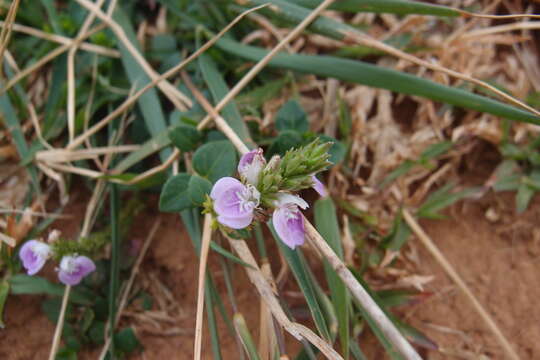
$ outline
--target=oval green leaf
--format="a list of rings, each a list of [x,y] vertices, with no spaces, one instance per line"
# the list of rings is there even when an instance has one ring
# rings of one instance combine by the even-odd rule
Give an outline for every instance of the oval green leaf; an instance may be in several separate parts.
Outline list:
[[[236,168],[236,163],[237,159],[236,155],[236,151],[233,145],[228,141],[215,141],[204,145],[196,151],[193,157],[193,167],[199,175],[205,177],[213,183],[222,177],[231,176],[234,172]]]
[[[178,212],[193,206],[190,198],[188,194],[188,187],[191,175],[185,173],[181,173],[170,178],[164,185],[160,196],[159,207],[160,211],[165,212]]]
[[[212,183],[206,179],[201,177],[197,175],[192,175],[189,181],[188,188],[188,195],[192,203],[197,206],[202,206],[202,205],[206,199],[206,195],[209,194],[212,188]]]

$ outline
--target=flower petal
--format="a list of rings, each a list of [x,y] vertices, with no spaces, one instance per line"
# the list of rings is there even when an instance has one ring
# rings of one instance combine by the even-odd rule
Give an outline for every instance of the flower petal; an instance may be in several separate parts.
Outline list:
[[[217,219],[221,224],[231,228],[234,229],[242,229],[248,226],[252,222],[253,218],[253,213],[249,213],[245,215],[247,216],[229,217],[228,217],[224,215],[218,215]]]
[[[315,175],[312,175],[313,184],[313,188],[321,197],[325,197],[328,196],[328,193],[325,186],[324,185]]]
[[[73,286],[79,284],[84,277],[95,270],[95,265],[92,260],[85,256],[64,256],[61,261],[58,275],[61,282],[67,285]]]
[[[289,209],[285,208],[278,208],[274,211],[272,220],[275,229],[281,240],[289,247],[294,250],[296,246],[303,245],[305,238],[305,230],[303,217],[299,211],[296,211],[291,214]]]
[[[50,246],[42,242],[35,240],[29,240],[22,246],[19,252],[19,256],[25,269],[26,269],[28,275],[33,275],[40,271],[44,265],[50,254]]]
[[[290,194],[290,193],[281,192],[277,194],[277,199],[275,203],[276,207],[281,207],[287,204],[293,204],[299,206],[300,208],[305,209],[309,207],[308,203],[300,197],[297,195]]]
[[[243,155],[240,160],[238,166],[238,171],[242,178],[246,180],[249,184],[253,185],[257,185],[259,179],[259,175],[266,165],[266,161],[263,155],[263,150],[260,148],[251,151]]]
[[[241,187],[242,189],[244,185],[238,180],[232,177],[225,177],[221,178],[214,184],[210,194],[210,197],[214,200],[216,200],[223,193],[232,188]]]

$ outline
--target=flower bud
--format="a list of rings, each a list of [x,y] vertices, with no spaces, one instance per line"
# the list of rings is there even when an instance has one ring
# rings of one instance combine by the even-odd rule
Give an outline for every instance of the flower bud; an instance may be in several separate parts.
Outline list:
[[[244,179],[250,184],[257,186],[259,179],[259,175],[266,165],[266,161],[263,155],[263,150],[259,148],[260,149],[253,150],[243,155],[240,160],[238,167],[238,171],[241,177]]]

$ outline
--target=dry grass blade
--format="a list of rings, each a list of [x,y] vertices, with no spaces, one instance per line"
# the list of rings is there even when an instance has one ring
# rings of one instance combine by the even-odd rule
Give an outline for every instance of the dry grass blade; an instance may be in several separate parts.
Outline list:
[[[208,49],[233,26],[249,13],[256,11],[269,5],[263,5],[255,7],[244,12],[238,16],[229,24],[215,36],[207,42],[200,48],[179,64],[175,66],[163,74],[154,79],[144,87],[128,98],[118,107],[82,134],[77,137],[74,141],[67,146],[67,149],[72,149],[81,145],[90,137],[105,127],[108,123],[127,110],[131,106],[147,91],[155,86],[161,81],[170,77],[181,70],[200,55]]]
[[[326,242],[308,220],[304,219],[306,231],[306,237],[309,243],[322,258],[326,259],[334,270],[346,285],[356,299],[361,303],[363,307],[377,323],[382,331],[403,356],[407,359],[421,359],[414,349],[405,339],[392,322],[387,317],[365,290],[358,282],[350,271],[337,256]]]
[[[458,79],[470,82],[489,90],[507,101],[532,113],[540,117],[540,112],[510,95],[483,81],[461,73],[424,60],[388,45],[380,41],[365,35],[358,33],[348,32],[344,34],[345,38],[355,42],[361,45],[367,46],[384,52],[404,60],[409,61],[417,65],[422,66],[431,70],[443,73]]]
[[[245,241],[228,238],[228,240],[234,250],[243,261],[252,266],[252,268],[245,267],[248,276],[257,289],[261,298],[266,304],[279,324],[289,333],[299,340],[303,338],[307,340],[315,346],[329,359],[343,359],[330,345],[314,333],[308,328],[300,324],[290,321],[280,305],[276,297],[272,288],[259,268]]]
[[[61,338],[63,327],[66,311],[71,290],[71,286],[66,285],[62,300],[60,312],[57,322],[57,326],[56,326],[52,344],[48,360],[55,360]]]
[[[81,5],[93,13],[109,27],[143,69],[152,80],[156,80],[160,77],[129,40],[120,26],[108,16],[95,4],[87,0],[75,0]],[[172,103],[180,110],[185,111],[187,108],[192,106],[191,100],[174,86],[164,79],[159,79],[157,85]]]
[[[201,360],[203,318],[204,300],[206,268],[208,254],[212,231],[212,218],[211,214],[205,214],[204,220],[199,268],[198,283],[198,290],[197,305],[195,334],[194,351],[194,360]]]
[[[5,25],[2,29],[0,36],[0,69],[4,68],[3,67],[4,52],[6,49],[10,39],[12,29],[12,25],[16,17],[16,14],[19,6],[20,0],[14,0],[11,4],[5,21]]]
[[[26,104],[34,130],[38,139],[45,148],[52,149],[53,147],[47,142],[43,136],[35,108],[30,99],[29,98]],[[5,54],[5,58],[16,74],[20,74],[20,70],[14,58],[11,54],[9,50],[6,49]]]
[[[16,246],[16,240],[13,238],[9,236],[2,233],[0,233],[0,241],[4,242],[5,243],[9,246],[13,248]]]
[[[272,58],[295,38],[327,8],[335,1],[333,0],[325,0],[316,8],[302,21],[261,60],[254,66],[250,70],[230,91],[216,106],[215,111],[218,113],[252,80],[268,63]],[[198,126],[199,130],[203,129],[211,120],[213,115],[208,114]]]
[[[90,12],[86,18],[77,35],[68,53],[67,62],[67,83],[68,87],[67,96],[67,122],[68,126],[69,142],[73,140],[75,136],[75,60],[75,56],[79,46],[83,40],[85,35],[88,31],[92,23],[95,19],[95,13]],[[99,8],[104,4],[104,0],[98,0],[95,7]]]
[[[532,30],[540,28],[540,21],[536,21],[532,22],[522,22],[510,24],[500,25],[489,27],[487,28],[470,31],[458,37],[461,39],[467,39],[479,37],[504,32],[508,32],[518,30]]]
[[[118,182],[127,185],[132,185],[140,182],[166,169],[172,165],[180,155],[180,151],[176,148],[175,148],[167,160],[161,164],[138,175],[132,179],[128,181],[122,182]]]
[[[12,30],[18,32],[33,36],[39,38],[58,43],[63,45],[67,45],[71,46],[75,40],[61,35],[47,33],[37,29],[27,26],[15,23],[12,23]],[[104,56],[116,58],[120,58],[120,54],[117,50],[94,44],[86,42],[82,42],[80,45],[80,49],[98,54]],[[4,28],[8,25],[3,21],[0,21],[0,27]]]
[[[26,68],[19,73],[15,76],[0,90],[0,94],[4,93],[10,89],[17,83],[30,74],[43,66],[66,51],[67,51],[73,46],[74,42],[69,42],[71,43],[60,46],[41,58],[36,62]],[[85,34],[85,38],[89,37],[95,33],[100,31],[106,27],[102,24],[95,27],[91,30]]]
[[[496,15],[482,14],[472,13],[464,10],[458,9],[454,9],[459,12],[465,17],[483,18],[490,19],[509,19],[530,18],[540,18],[540,15],[532,14],[523,14],[501,15]]]
[[[465,295],[484,322],[494,335],[499,343],[503,348],[509,358],[515,360],[519,360],[520,358],[502,332],[470,290],[466,284],[430,238],[410,213],[407,209],[403,209],[403,217],[412,230],[431,254],[439,263],[447,274],[456,284]]]
[[[48,162],[69,162],[79,160],[96,158],[97,156],[107,154],[114,154],[118,153],[131,152],[139,149],[141,147],[137,145],[123,145],[121,146],[116,146],[97,148],[74,150],[56,149],[40,151],[37,152],[35,157],[36,161]]]

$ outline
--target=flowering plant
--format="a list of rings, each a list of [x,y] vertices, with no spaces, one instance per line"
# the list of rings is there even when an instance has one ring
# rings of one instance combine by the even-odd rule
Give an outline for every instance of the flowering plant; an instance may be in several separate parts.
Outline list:
[[[228,232],[232,229],[245,229],[255,220],[262,221],[271,217],[276,232],[284,243],[292,249],[303,244],[305,232],[303,216],[300,211],[305,209],[310,205],[295,193],[307,188],[314,188],[322,197],[327,194],[323,184],[315,177],[317,173],[326,169],[330,164],[328,150],[332,143],[322,143],[317,139],[306,146],[288,151],[282,158],[277,155],[273,156],[267,164],[262,149],[255,149],[243,155],[240,160],[237,169],[241,180],[228,176],[220,178],[212,187],[210,195],[205,203],[205,211],[213,214],[218,224],[224,231]]]
[[[96,267],[93,261],[89,257],[78,255],[78,252],[66,252],[65,246],[61,246],[65,241],[55,239],[52,246],[42,241],[33,239],[26,242],[19,251],[19,257],[23,266],[26,270],[28,275],[35,275],[41,270],[49,258],[53,258],[59,260],[59,266],[57,269],[59,280],[66,285],[76,285],[80,283],[85,276],[95,271]]]

